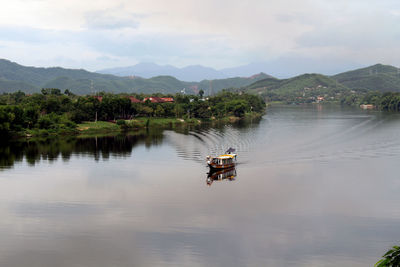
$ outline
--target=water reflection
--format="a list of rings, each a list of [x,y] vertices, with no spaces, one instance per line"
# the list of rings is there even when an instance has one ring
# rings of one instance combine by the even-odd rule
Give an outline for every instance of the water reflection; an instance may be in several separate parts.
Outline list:
[[[101,159],[106,160],[113,156],[126,157],[130,156],[134,147],[143,143],[147,147],[156,146],[162,143],[163,135],[161,129],[153,129],[151,130],[143,130],[125,135],[107,136],[75,137],[49,138],[44,139],[22,140],[0,143],[0,169],[4,169],[12,167],[15,163],[22,162],[25,158],[29,165],[33,166],[43,160],[51,162],[56,161],[60,156],[63,161],[68,161],[73,154],[90,155],[94,160],[98,161]]]
[[[1,165],[16,167],[0,172],[0,266],[14,267],[71,266],[284,266],[352,266],[357,267],[372,266],[388,248],[398,243],[400,216],[400,180],[397,174],[400,157],[400,115],[349,110],[295,106],[269,109],[267,116],[258,124],[217,127],[206,126],[150,132],[143,131],[124,136],[25,141],[1,146]],[[231,146],[237,148],[239,165],[231,172],[206,174],[205,156],[219,154]],[[205,183],[215,181],[215,185],[210,189]]]
[[[34,166],[41,161],[46,161],[53,162],[60,158],[64,161],[68,161],[73,155],[86,155],[92,157],[95,161],[103,160],[107,160],[111,157],[130,157],[135,146],[143,145],[147,148],[154,146],[160,146],[166,139],[176,149],[178,156],[185,160],[189,160],[203,163],[205,155],[222,153],[226,147],[233,144],[243,150],[248,150],[249,142],[251,135],[247,138],[243,138],[243,134],[246,130],[250,133],[252,128],[259,124],[260,119],[255,120],[244,120],[232,125],[226,125],[218,123],[198,125],[195,126],[191,125],[166,129],[156,128],[140,130],[112,136],[62,137],[45,138],[41,139],[29,139],[15,140],[11,142],[0,142],[0,169],[7,169],[12,167],[17,163],[26,160],[30,166]]]
[[[235,167],[231,168],[229,168],[221,170],[210,170],[209,174],[208,172],[207,175],[207,179],[206,181],[208,186],[211,186],[214,181],[221,181],[223,180],[232,181],[236,180],[237,173]]]

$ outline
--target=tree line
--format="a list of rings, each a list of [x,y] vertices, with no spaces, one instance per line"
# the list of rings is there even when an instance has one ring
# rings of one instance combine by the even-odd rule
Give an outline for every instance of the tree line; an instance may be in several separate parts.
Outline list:
[[[374,105],[376,109],[387,111],[400,111],[400,92],[387,92],[383,93],[375,91],[370,91],[360,94],[355,94],[349,95],[341,99],[341,103],[352,106],[354,105],[369,104]]]
[[[132,119],[136,117],[162,117],[210,119],[216,119],[228,116],[244,117],[246,113],[252,112],[261,113],[265,111],[265,103],[259,96],[224,91],[214,96],[205,99],[198,95],[165,95],[157,94],[151,96],[170,97],[175,101],[171,103],[153,103],[149,100],[138,103],[132,103],[129,96],[133,96],[139,100],[142,100],[150,95],[138,94],[133,95],[121,94],[100,93],[101,98],[89,95],[81,96],[72,94],[68,89],[63,92],[55,88],[44,89],[39,93],[28,95],[23,92],[7,93],[0,95],[0,135],[29,130],[40,130],[54,132],[70,131],[76,129],[78,123],[85,121],[111,121]]]

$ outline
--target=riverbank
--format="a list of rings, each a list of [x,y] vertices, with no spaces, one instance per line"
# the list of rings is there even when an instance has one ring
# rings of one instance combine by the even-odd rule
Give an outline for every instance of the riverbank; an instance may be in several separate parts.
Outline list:
[[[259,119],[264,115],[256,112],[250,112],[241,117],[229,116],[218,118],[213,117],[209,119],[189,118],[184,119],[182,118],[174,118],[140,117],[130,120],[119,120],[110,122],[108,121],[87,122],[66,126],[60,124],[60,127],[48,129],[28,129],[12,133],[11,138],[38,138],[52,136],[71,136],[102,135],[115,134],[130,131],[138,131],[143,129],[164,128],[170,128],[192,126],[196,126],[202,124],[209,124],[213,125],[230,124],[236,123],[245,120]]]
[[[179,125],[197,125],[201,123],[201,121],[196,119],[187,119],[187,120],[176,118],[150,118],[143,117],[130,120],[118,120],[115,122],[106,122],[102,121],[94,122],[85,122],[77,125],[77,127],[79,134],[107,133],[117,132],[149,128],[158,128],[171,127]]]
[[[227,123],[235,123],[242,120],[250,119],[254,119],[261,118],[263,114],[252,112],[254,113],[246,113],[244,117],[226,116],[228,117],[218,118],[203,119],[193,118],[188,119],[176,118],[153,118],[141,117],[130,120],[118,120],[115,122],[106,122],[102,121],[94,122],[85,122],[77,125],[78,134],[101,134],[136,130],[150,128],[165,128],[189,126],[194,126],[202,124]]]

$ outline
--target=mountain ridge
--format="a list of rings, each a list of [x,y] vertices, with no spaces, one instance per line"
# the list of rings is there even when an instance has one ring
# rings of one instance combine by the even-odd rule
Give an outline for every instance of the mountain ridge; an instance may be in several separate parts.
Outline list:
[[[68,89],[77,94],[89,94],[95,91],[101,91],[117,93],[148,93],[150,94],[159,92],[164,93],[176,93],[185,88],[187,93],[197,93],[201,88],[205,91],[209,90],[210,84],[208,80],[200,82],[189,82],[181,81],[171,76],[158,76],[147,79],[139,77],[122,77],[106,74],[91,72],[81,69],[67,69],[59,67],[41,68],[23,66],[5,59],[0,59],[0,92],[14,92],[18,90],[22,90],[28,93],[39,92],[41,88],[47,88],[51,87],[58,88],[62,90]],[[225,88],[239,86],[246,86],[257,80],[269,77],[265,74],[257,74],[256,78],[252,77],[243,78],[239,77],[226,79],[220,79],[211,84],[213,91],[217,92]]]
[[[302,92],[307,88],[313,88],[320,85],[317,91],[325,92],[327,88],[334,92],[338,87],[341,91],[348,90],[372,90],[384,92],[391,91],[400,92],[400,69],[389,65],[377,64],[367,67],[344,72],[331,76],[320,74],[304,74],[285,79],[278,79],[264,73],[260,73],[249,77],[238,77],[219,79],[208,79],[197,82],[186,82],[171,76],[162,75],[150,78],[144,78],[136,76],[119,77],[114,75],[91,72],[83,69],[67,69],[59,67],[41,68],[23,66],[5,59],[0,59],[0,93],[22,90],[28,93],[40,92],[40,88],[58,88],[62,90],[68,89],[77,94],[90,94],[100,91],[118,93],[177,93],[185,89],[186,93],[197,94],[201,89],[208,94],[216,93],[223,89],[235,88],[262,94],[290,94]],[[151,68],[151,64],[147,66]]]
[[[340,73],[332,76],[331,77],[336,80],[340,83],[350,88],[356,89],[360,89],[373,90],[384,92],[395,91],[400,91],[400,68],[395,67],[390,65],[379,64],[375,64],[367,67],[349,71]]]
[[[229,78],[227,75],[210,67],[206,67],[199,65],[191,65],[181,68],[176,67],[171,65],[160,65],[150,62],[142,62],[135,65],[123,67],[110,68],[96,71],[96,73],[106,74],[110,74],[123,77],[126,76],[139,76],[145,78],[151,78],[157,76],[164,76],[166,75],[175,77],[180,80],[190,82],[200,82],[201,80],[212,79],[218,79]]]

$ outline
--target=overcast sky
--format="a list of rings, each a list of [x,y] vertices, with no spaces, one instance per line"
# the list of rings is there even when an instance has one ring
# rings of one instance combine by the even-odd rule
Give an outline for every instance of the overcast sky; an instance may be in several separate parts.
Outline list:
[[[134,65],[139,62],[154,62],[160,64],[171,64],[179,67],[199,64],[219,69],[247,64],[253,62],[272,62],[281,68],[306,65],[307,71],[320,72],[332,72],[354,67],[370,65],[378,62],[400,66],[400,0],[282,0],[278,1],[258,0],[100,0],[95,1],[75,0],[0,0],[0,57],[12,60],[24,65],[45,66],[58,66],[96,70],[110,67]]]

